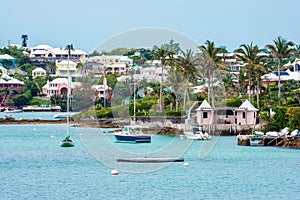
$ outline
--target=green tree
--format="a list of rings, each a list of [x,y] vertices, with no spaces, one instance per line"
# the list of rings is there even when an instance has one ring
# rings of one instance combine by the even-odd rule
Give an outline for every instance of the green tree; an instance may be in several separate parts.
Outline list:
[[[280,73],[281,69],[281,64],[283,59],[286,58],[291,55],[291,54],[296,52],[296,50],[292,48],[294,45],[294,43],[285,39],[282,38],[282,37],[278,37],[272,41],[275,43],[271,45],[271,44],[266,45],[266,48],[270,50],[273,56],[278,60],[278,64],[277,68],[278,72],[278,97],[280,97],[281,93],[280,89],[281,85],[281,77]]]
[[[250,102],[251,92],[251,88],[252,84],[256,82],[258,84],[253,86],[256,88],[257,100],[257,106],[259,109],[259,103],[260,83],[260,78],[262,74],[263,73],[267,71],[261,64],[261,61],[263,57],[258,54],[261,52],[257,45],[253,45],[253,43],[248,44],[250,45],[244,44],[242,44],[239,49],[238,49],[234,51],[241,54],[237,54],[237,55],[246,65],[246,69],[248,76],[248,83],[249,81],[248,88],[249,100]]]
[[[199,46],[198,48],[199,48],[201,52],[199,61],[203,68],[202,71],[203,75],[208,78],[208,102],[212,104],[214,107],[213,89],[212,85],[213,77],[215,71],[221,71],[226,69],[226,65],[224,64],[223,59],[219,54],[223,53],[226,50],[222,49],[224,48],[216,47],[214,42],[207,40],[204,45]]]
[[[178,111],[179,105],[179,95],[180,89],[184,84],[183,85],[184,81],[183,76],[178,69],[174,68],[172,68],[168,71],[167,84],[167,85],[172,87],[172,91],[174,92],[175,96],[175,110]]]
[[[289,107],[286,113],[289,123],[288,121],[288,125],[290,129],[290,130],[299,129],[300,129],[300,107]]]
[[[24,48],[28,47],[27,46],[28,35],[24,34],[21,36],[22,42],[22,47]]]
[[[186,107],[186,99],[188,99],[188,103],[189,105],[188,93],[188,89],[189,81],[191,74],[196,73],[197,71],[196,67],[197,63],[196,59],[192,50],[190,49],[188,49],[184,52],[183,50],[182,53],[178,58],[178,65],[180,68],[180,69],[182,72],[185,79],[184,81],[185,83],[184,97],[183,108],[184,110],[188,109]]]
[[[162,110],[162,87],[163,83],[164,69],[165,68],[167,64],[171,64],[173,62],[173,58],[174,52],[172,52],[168,51],[165,47],[162,46],[160,49],[158,46],[154,46],[152,50],[153,59],[156,59],[161,61],[161,67],[162,73],[161,78],[160,89],[159,104],[159,108],[161,112]]]

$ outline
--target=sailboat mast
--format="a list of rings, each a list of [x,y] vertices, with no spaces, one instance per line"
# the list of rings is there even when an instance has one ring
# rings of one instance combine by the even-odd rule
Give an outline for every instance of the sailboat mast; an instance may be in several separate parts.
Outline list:
[[[70,78],[69,67],[70,51],[70,46],[68,49],[68,55],[67,70],[67,80],[68,84],[67,95],[67,137],[69,134],[69,119],[70,121],[69,116],[69,105],[70,107],[69,103],[70,89]]]
[[[134,89],[133,96],[134,106],[133,117],[134,125],[136,121],[136,113],[135,115],[136,111],[136,98],[135,91],[136,93],[135,89],[136,91],[135,80],[135,70],[133,66],[134,73],[133,71],[133,91]]]

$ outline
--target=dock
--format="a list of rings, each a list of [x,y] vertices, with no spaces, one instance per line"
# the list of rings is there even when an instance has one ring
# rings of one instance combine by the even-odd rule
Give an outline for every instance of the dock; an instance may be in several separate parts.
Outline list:
[[[244,135],[238,135],[237,138],[237,144],[241,146],[254,146],[258,145],[265,146],[287,147],[288,148],[300,148],[300,136],[285,136],[287,135],[281,136],[266,136]]]

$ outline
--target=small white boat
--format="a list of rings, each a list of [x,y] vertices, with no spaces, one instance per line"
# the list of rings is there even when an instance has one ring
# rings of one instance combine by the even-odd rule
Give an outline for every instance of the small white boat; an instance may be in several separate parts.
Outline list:
[[[266,133],[266,136],[277,137],[283,136],[287,136],[289,132],[289,131],[288,127],[286,127],[284,128],[278,132],[276,131],[270,131]]]
[[[297,129],[293,130],[290,134],[290,136],[292,136],[293,137],[298,135],[299,130]]]
[[[191,131],[185,131],[184,133],[184,137],[185,135],[186,139],[193,140],[210,140],[211,138],[211,137],[207,132],[203,131],[201,127],[197,126],[193,126]]]
[[[256,136],[261,136],[265,135],[263,132],[259,131],[255,131],[254,134]]]
[[[68,114],[66,113],[56,113],[58,114],[54,114],[53,118],[56,119],[67,119]]]
[[[6,113],[20,113],[24,111],[20,109],[15,109],[11,110],[7,109],[3,112]]]

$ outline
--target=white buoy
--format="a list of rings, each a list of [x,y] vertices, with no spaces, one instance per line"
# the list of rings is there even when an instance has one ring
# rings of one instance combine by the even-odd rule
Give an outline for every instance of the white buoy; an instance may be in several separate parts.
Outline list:
[[[119,174],[118,170],[115,170],[115,169],[111,171],[111,175],[119,175]]]
[[[186,161],[183,165],[186,167],[190,166],[189,165],[188,161],[187,163]]]

